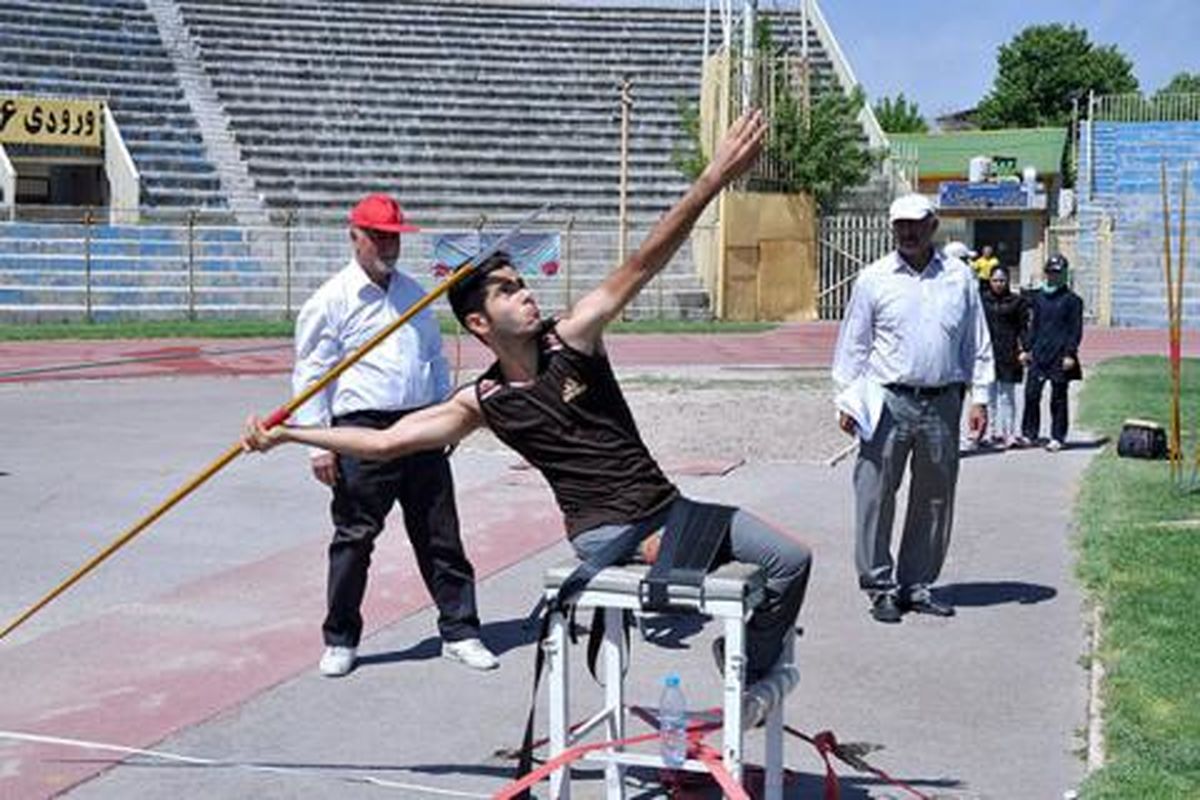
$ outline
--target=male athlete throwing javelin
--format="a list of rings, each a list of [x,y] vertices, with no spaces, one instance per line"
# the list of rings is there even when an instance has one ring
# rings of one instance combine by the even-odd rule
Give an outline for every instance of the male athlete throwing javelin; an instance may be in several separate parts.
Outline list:
[[[257,417],[248,419],[243,439],[246,450],[266,451],[283,442],[303,443],[363,459],[381,460],[453,445],[478,428],[487,427],[544,475],[564,516],[567,535],[577,554],[590,560],[603,551],[606,563],[621,563],[656,553],[657,533],[669,518],[688,518],[683,509],[694,507],[667,478],[643,443],[601,342],[604,328],[671,259],[706,206],[726,185],[749,169],[760,151],[766,125],[760,111],[747,112],[731,127],[707,168],[679,201],[658,222],[636,252],[559,320],[542,318],[534,298],[505,254],[494,254],[450,290],[450,303],[459,321],[494,352],[496,360],[484,374],[440,404],[412,413],[385,429],[276,427],[267,431]],[[747,680],[751,683],[768,672],[781,653],[783,640],[799,613],[810,571],[810,549],[745,510],[725,507],[715,563],[733,560],[761,565],[767,578],[767,599],[750,617],[747,639]],[[689,534],[685,525],[677,547],[686,548]]]

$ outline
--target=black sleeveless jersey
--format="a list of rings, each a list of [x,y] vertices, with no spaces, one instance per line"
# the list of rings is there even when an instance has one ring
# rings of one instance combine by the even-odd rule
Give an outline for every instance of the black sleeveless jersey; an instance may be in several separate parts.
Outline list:
[[[538,376],[531,384],[512,386],[505,382],[498,361],[476,380],[476,393],[486,423],[495,434],[541,472],[550,485],[564,517],[568,538],[600,525],[628,523],[659,511],[678,496],[678,490],[664,475],[643,442],[605,353],[587,355],[568,346],[557,336],[555,320],[548,320],[540,332]]]

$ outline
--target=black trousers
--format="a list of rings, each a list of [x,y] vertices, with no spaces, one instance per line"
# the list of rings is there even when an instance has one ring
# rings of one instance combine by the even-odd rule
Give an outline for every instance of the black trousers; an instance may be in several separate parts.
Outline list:
[[[361,604],[364,597],[374,542],[395,502],[402,507],[405,526],[425,584],[439,611],[438,628],[444,641],[455,641],[478,636],[480,625],[476,609],[474,571],[465,554],[460,535],[451,469],[443,451],[428,451],[389,461],[364,461],[340,455],[331,509],[335,532],[329,548],[328,613],[322,628],[326,645],[358,646],[362,629]],[[336,418],[333,425],[387,428],[404,413],[363,411]]]
[[[1031,369],[1025,377],[1024,400],[1024,407],[1022,419],[1022,435],[1032,442],[1040,436],[1041,412],[1041,402],[1044,384],[1048,381],[1047,377]],[[1051,416],[1051,438],[1060,442],[1065,442],[1068,430],[1068,393],[1069,383],[1065,381],[1049,381],[1051,385],[1050,410]]]

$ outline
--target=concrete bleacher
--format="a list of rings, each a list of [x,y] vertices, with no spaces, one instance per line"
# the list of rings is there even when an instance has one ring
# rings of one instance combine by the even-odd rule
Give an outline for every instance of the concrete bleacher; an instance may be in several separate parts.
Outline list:
[[[262,258],[262,251],[237,227],[197,227],[191,230],[180,225],[95,225],[31,222],[0,224],[0,320],[8,322],[51,321],[78,319],[90,305],[93,319],[131,316],[177,318],[195,310],[198,316],[232,316],[275,311],[285,278]]]
[[[363,190],[381,188],[398,192],[413,210],[426,216],[475,211],[520,213],[547,202],[589,218],[614,218],[617,212],[619,131],[618,83],[626,74],[633,82],[629,211],[637,217],[660,214],[682,190],[686,182],[670,162],[671,149],[681,141],[678,102],[697,98],[703,34],[703,7],[588,7],[582,3],[398,2],[387,6],[310,0],[282,5],[254,0],[181,0],[179,5],[234,128],[250,171],[271,206],[297,208],[346,208]],[[778,40],[795,44],[795,9],[776,24]]]
[[[561,231],[568,216],[576,222],[570,290],[562,276],[532,279],[549,309],[561,309],[616,264],[620,117],[617,86],[624,75],[634,82],[629,168],[630,247],[687,185],[670,158],[682,138],[678,103],[698,96],[704,7],[639,1],[620,7],[538,0],[398,1],[384,5],[358,0],[67,0],[55,3],[13,0],[0,7],[0,90],[37,94],[103,97],[109,101],[145,183],[142,200],[152,208],[216,208],[240,222],[244,252],[228,259],[245,272],[237,281],[201,259],[198,275],[223,275],[220,293],[206,295],[198,313],[278,313],[296,305],[347,258],[344,211],[368,190],[393,192],[426,230],[470,230],[472,217],[487,216],[491,229],[502,229],[530,210],[550,203]],[[84,268],[83,252],[9,250],[28,230],[0,231],[0,317],[78,316],[85,288],[76,279]],[[114,228],[128,247],[94,272],[108,281],[125,280],[99,308],[146,306],[154,315],[178,308],[179,252],[161,252],[154,235],[178,241],[184,234],[179,224],[161,227],[148,240]],[[764,9],[778,45],[794,54],[807,47],[813,91],[841,90],[836,50],[813,23],[804,28],[797,3]],[[631,315],[705,316],[708,301],[686,247]],[[266,210],[337,214],[337,223],[293,228],[286,265],[281,230],[268,224]],[[411,263],[421,273],[427,240],[414,236]],[[63,232],[39,231],[45,238],[83,239],[68,227]],[[713,14],[712,43],[721,37]],[[38,292],[39,275],[53,292]]]
[[[1163,162],[1167,163],[1171,212],[1169,219],[1173,258],[1178,257],[1179,237],[1181,166],[1190,162],[1189,205],[1194,208],[1200,196],[1200,121],[1099,121],[1082,126],[1080,149],[1079,253],[1088,264],[1097,265],[1106,240],[1101,231],[1101,218],[1111,220],[1112,323],[1119,326],[1166,328],[1166,286],[1163,265],[1163,219],[1161,173]],[[1186,325],[1200,318],[1200,282],[1190,264],[1185,279],[1183,310]],[[1099,298],[1098,269],[1086,269],[1077,273],[1084,299]],[[1200,227],[1190,211],[1187,238],[1192,244],[1200,240]],[[1194,105],[1200,109],[1200,95]]]
[[[202,146],[193,115],[175,78],[173,65],[163,48],[155,23],[140,0],[65,0],[49,3],[38,0],[6,0],[0,7],[0,91],[35,96],[101,98],[108,103],[143,179],[142,202],[150,206],[222,207],[227,203]]]

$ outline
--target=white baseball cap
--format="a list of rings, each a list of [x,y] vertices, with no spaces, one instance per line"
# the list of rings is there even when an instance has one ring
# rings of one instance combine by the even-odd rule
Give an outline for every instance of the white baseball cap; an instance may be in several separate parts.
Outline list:
[[[922,194],[912,193],[896,198],[891,204],[889,210],[889,224],[901,220],[919,221],[935,214],[936,210],[928,197]]]
[[[941,249],[944,255],[960,259],[974,258],[977,254],[964,243],[960,241],[950,241]]]

